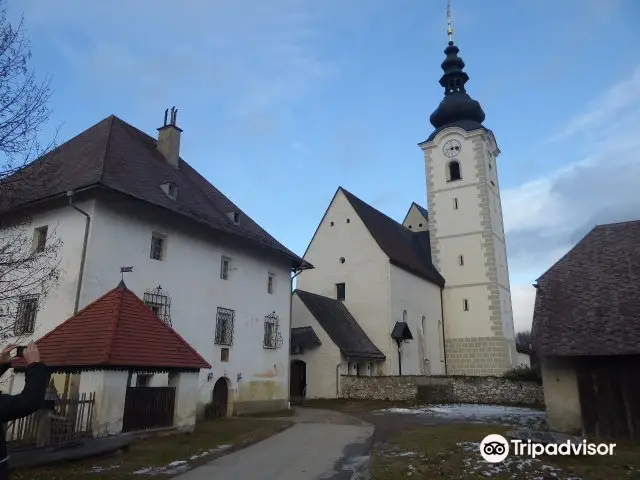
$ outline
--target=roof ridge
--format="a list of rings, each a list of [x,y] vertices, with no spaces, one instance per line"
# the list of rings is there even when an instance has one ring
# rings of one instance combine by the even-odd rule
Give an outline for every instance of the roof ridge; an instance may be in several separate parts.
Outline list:
[[[102,157],[101,166],[101,170],[98,182],[102,184],[106,169],[106,158],[107,160],[112,135],[114,118],[116,118],[114,114],[111,114],[108,118],[109,122],[108,133],[105,143],[104,151]]]
[[[181,156],[179,156],[179,160],[182,164],[181,167],[189,170],[189,174],[184,174],[179,176],[181,182],[187,184],[189,189],[193,192],[197,192],[198,198],[210,208],[219,214],[219,218],[229,230],[228,233],[246,238],[265,247],[265,242],[258,239],[247,229],[240,225],[235,224],[227,215],[229,212],[223,210],[218,204],[215,199],[211,199],[206,189],[202,187],[195,181],[191,177],[191,175],[197,177],[216,193],[220,195],[236,210],[246,217],[269,237],[280,246],[276,249],[282,254],[291,258],[297,258],[297,255],[291,251],[253,219],[224,193]],[[127,128],[131,129],[135,133],[143,136],[157,145],[157,139],[137,127],[114,115],[112,116]],[[207,214],[205,216],[215,220],[219,220]]]
[[[116,309],[115,314],[111,323],[111,331],[109,336],[109,340],[106,346],[106,350],[105,355],[106,359],[106,363],[109,363],[111,359],[113,342],[116,336],[116,335],[122,312],[122,306],[124,302],[124,296],[128,289],[125,285],[124,288],[120,288],[116,287],[112,292],[117,290],[116,294],[119,296],[119,302]]]
[[[297,289],[300,299],[316,321],[320,327],[324,330],[331,340],[343,353],[348,352],[358,352],[359,347],[345,343],[349,337],[357,336],[367,344],[365,348],[369,348],[369,354],[373,354],[375,358],[381,358],[385,356],[371,339],[362,326],[342,301],[322,295]],[[327,322],[319,314],[317,307],[323,303],[315,303],[319,301],[322,302],[331,302],[332,308],[336,308],[335,312],[343,316],[344,323],[340,321],[342,332],[331,326],[331,322]],[[350,334],[345,336],[345,329]],[[365,353],[364,349],[359,353]],[[364,347],[361,343],[360,347]]]
[[[632,220],[616,222],[603,224],[596,224],[592,230],[605,228],[616,227],[625,225],[629,224],[633,224],[637,223],[640,224],[640,219],[636,219],[638,220]]]
[[[614,223],[595,225],[566,252],[546,270],[536,278],[536,282],[542,281],[544,277],[550,274],[555,270],[563,265],[565,261],[567,261],[574,252],[578,251],[582,244],[593,234],[598,231],[604,231],[611,228],[619,228],[626,225],[635,224],[640,225],[640,220],[630,220],[632,221],[614,222]]]
[[[351,200],[347,197],[351,196],[352,197],[366,206],[395,223],[397,225],[404,228],[408,233],[415,233],[405,228],[400,222],[399,222],[383,212],[365,201],[360,198],[342,187],[339,188],[346,194],[347,198],[351,203]],[[360,216],[356,209],[356,213],[360,218]]]

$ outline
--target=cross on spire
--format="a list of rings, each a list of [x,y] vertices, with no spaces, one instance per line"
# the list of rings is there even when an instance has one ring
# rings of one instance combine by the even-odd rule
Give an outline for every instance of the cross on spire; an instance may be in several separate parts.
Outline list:
[[[451,9],[451,0],[447,0],[447,32],[449,37],[449,41],[453,43],[453,37],[454,31],[452,22]]]

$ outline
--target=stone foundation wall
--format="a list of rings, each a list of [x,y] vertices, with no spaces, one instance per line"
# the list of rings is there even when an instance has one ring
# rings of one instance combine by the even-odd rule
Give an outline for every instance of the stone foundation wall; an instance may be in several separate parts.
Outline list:
[[[390,376],[368,377],[347,376],[343,375],[341,379],[341,392],[343,398],[370,400],[412,401],[420,403],[438,403],[442,404],[455,403],[469,403],[530,406],[544,407],[544,398],[542,386],[534,382],[509,380],[502,377],[448,376]]]
[[[509,347],[503,337],[478,337],[476,338],[450,338],[445,340],[447,371],[450,375],[457,376],[478,375],[482,376],[491,375],[500,375],[512,367],[509,358]]]

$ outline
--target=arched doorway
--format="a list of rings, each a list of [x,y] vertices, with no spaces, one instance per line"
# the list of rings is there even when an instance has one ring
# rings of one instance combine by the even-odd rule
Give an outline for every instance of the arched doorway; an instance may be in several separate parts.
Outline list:
[[[224,377],[221,377],[215,382],[212,394],[212,399],[213,409],[212,414],[214,418],[223,417],[227,416],[228,406],[228,402],[229,390],[228,386],[227,381]]]
[[[291,362],[290,375],[290,402],[293,404],[302,404],[306,393],[306,364],[304,361],[295,359]]]

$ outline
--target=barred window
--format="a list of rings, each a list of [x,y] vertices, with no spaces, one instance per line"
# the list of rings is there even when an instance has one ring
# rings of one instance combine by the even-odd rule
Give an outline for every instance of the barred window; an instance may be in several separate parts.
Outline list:
[[[147,304],[156,315],[168,325],[171,326],[171,315],[170,311],[171,307],[171,300],[167,292],[163,291],[160,285],[157,288],[149,290],[144,293],[143,302]]]
[[[14,327],[14,333],[17,335],[34,333],[36,316],[38,308],[38,295],[25,295],[20,297]]]
[[[227,308],[219,307],[217,309],[215,339],[215,344],[231,346],[233,342],[234,322],[235,311]]]
[[[279,317],[273,312],[265,317],[264,328],[264,343],[263,341],[264,348],[275,349],[279,348],[282,344],[282,338],[279,327]]]

